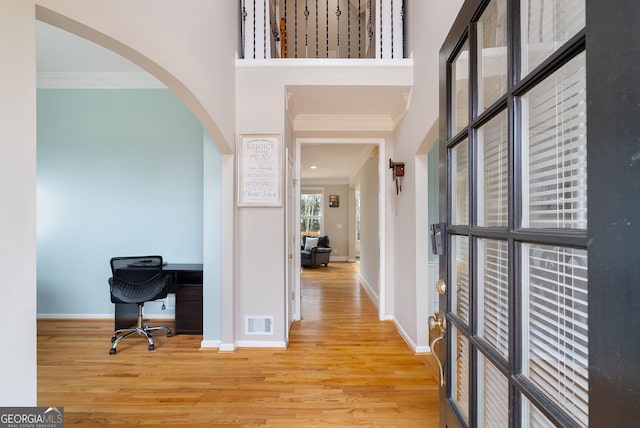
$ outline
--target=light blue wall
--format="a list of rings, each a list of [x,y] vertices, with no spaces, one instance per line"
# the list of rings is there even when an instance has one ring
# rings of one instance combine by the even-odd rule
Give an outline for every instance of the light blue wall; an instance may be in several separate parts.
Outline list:
[[[174,94],[165,89],[77,89],[39,89],[37,95],[37,227],[38,231],[37,266],[37,309],[39,315],[112,315],[114,310],[108,292],[109,260],[112,256],[147,254],[160,254],[169,262],[203,262],[203,128],[192,114]],[[157,305],[146,307],[146,312],[168,315],[172,312],[162,313]]]

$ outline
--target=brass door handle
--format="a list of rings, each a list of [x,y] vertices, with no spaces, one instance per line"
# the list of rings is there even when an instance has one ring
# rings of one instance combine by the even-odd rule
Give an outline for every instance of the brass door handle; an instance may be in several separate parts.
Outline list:
[[[439,385],[442,387],[444,384],[444,374],[443,365],[434,349],[436,343],[440,341],[445,338],[446,334],[446,319],[444,315],[440,312],[430,316],[428,320],[430,330],[438,329],[438,334],[430,343],[430,347],[433,355],[438,365],[439,371]]]

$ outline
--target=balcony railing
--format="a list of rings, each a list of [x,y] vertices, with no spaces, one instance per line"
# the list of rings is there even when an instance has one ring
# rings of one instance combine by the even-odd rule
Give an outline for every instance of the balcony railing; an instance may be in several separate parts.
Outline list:
[[[241,0],[242,37],[243,59],[291,58],[375,58],[382,59],[405,58],[404,34],[405,14],[404,0]]]

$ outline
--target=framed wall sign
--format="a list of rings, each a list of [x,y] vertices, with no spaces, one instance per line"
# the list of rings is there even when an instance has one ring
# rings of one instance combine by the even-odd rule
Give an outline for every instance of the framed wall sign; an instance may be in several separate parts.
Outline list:
[[[241,134],[237,146],[238,170],[238,206],[245,206],[282,207],[282,147],[279,134]]]

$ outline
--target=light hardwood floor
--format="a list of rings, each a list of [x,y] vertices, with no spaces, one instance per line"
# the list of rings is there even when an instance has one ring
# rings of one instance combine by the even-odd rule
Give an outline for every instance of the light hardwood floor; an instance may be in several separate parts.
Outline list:
[[[104,424],[137,425],[284,427],[436,427],[438,418],[438,386],[425,362],[425,356],[414,356],[391,322],[378,322],[375,308],[358,282],[357,263],[330,263],[328,267],[303,270],[302,321],[294,323],[288,349],[239,349],[235,352],[225,353],[200,348],[201,335],[156,336],[156,351],[148,351],[145,340],[139,336],[120,343],[117,355],[108,355],[113,320],[38,320],[38,406],[64,406],[66,425],[88,427]]]

